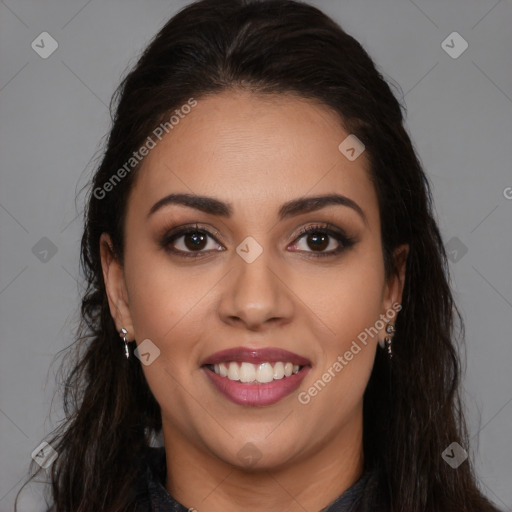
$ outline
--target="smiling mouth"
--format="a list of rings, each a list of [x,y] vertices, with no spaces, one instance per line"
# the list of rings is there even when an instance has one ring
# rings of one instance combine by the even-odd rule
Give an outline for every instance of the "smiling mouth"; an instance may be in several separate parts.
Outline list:
[[[305,366],[299,365],[286,361],[266,362],[255,364],[248,362],[228,361],[216,364],[207,364],[203,366],[215,374],[230,380],[248,384],[265,384],[283,379],[286,379],[300,372]]]

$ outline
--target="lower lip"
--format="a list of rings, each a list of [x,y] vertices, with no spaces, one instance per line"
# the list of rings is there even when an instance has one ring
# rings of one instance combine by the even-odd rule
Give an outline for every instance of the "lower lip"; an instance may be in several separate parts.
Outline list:
[[[311,368],[305,365],[300,371],[287,377],[267,383],[257,384],[249,384],[231,380],[227,377],[223,377],[217,374],[205,367],[203,369],[210,380],[221,393],[227,398],[238,405],[255,406],[262,406],[274,404],[295,391]]]

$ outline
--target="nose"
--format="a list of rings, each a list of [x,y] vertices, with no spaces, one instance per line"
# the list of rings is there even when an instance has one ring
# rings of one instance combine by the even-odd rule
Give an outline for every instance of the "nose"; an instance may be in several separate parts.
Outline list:
[[[233,325],[239,325],[249,330],[256,331],[264,330],[268,324],[285,324],[291,321],[294,309],[293,293],[286,282],[286,272],[273,261],[269,251],[264,251],[254,262],[248,263],[237,255],[234,257],[233,268],[226,277],[223,293],[219,309],[219,313],[223,322]]]

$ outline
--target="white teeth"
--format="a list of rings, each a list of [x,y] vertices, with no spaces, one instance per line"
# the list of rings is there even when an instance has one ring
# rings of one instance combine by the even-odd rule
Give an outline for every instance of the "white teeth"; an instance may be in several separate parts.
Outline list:
[[[256,379],[258,382],[265,383],[271,382],[273,379],[273,369],[271,364],[267,362],[268,363],[263,363],[259,365],[256,376]]]
[[[258,382],[261,383],[268,383],[274,380],[279,380],[285,377],[289,377],[299,371],[300,366],[289,362],[278,362],[274,363],[266,362],[257,365],[247,362],[243,362],[239,363],[232,361],[213,365],[213,369],[216,374],[234,381],[240,381],[244,383]]]
[[[239,371],[238,366],[236,362],[231,362],[229,365],[227,377],[231,380],[240,380],[239,375]]]
[[[222,377],[227,377],[228,375],[228,370],[225,364],[220,364],[219,367],[219,372]],[[217,373],[216,369],[215,372],[216,373]]]
[[[284,376],[284,364],[281,362],[276,362],[274,366],[274,379],[278,380],[283,378]]]
[[[231,379],[234,380],[239,380],[245,383],[254,381],[256,378],[256,371],[255,366],[251,364],[246,362],[242,362],[239,372],[239,379]]]

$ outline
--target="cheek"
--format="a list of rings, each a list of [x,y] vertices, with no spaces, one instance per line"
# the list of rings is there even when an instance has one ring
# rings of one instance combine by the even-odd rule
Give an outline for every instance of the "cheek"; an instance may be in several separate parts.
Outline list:
[[[325,432],[336,429],[358,413],[364,392],[372,371],[377,345],[378,335],[375,326],[380,317],[383,279],[383,271],[378,260],[360,258],[355,262],[334,272],[330,278],[328,292],[316,295],[318,304],[313,308],[329,330],[322,329],[322,333],[317,338],[318,363],[299,392],[298,401],[309,411],[305,421],[315,424],[314,418],[323,418],[328,417],[332,420],[321,427]]]
[[[201,299],[208,290],[212,288],[215,282],[214,276],[209,273],[202,273],[173,264],[170,259],[163,251],[156,249],[144,249],[142,245],[126,250],[126,279],[129,296],[130,311],[135,332],[137,339],[149,338],[162,341],[172,338],[176,331],[182,332],[187,326],[192,327],[189,317],[194,315],[194,311],[201,309]]]
[[[129,297],[129,307],[137,345],[149,338],[160,350],[157,360],[142,368],[149,385],[157,401],[165,408],[165,404],[173,403],[173,409],[184,410],[188,407],[182,384],[199,370],[195,363],[200,357],[199,351],[204,315],[204,310],[207,299],[204,295],[215,285],[215,278],[207,273],[202,276],[194,276],[194,272],[172,264],[160,251],[148,250],[139,247],[126,252],[126,280]]]
[[[332,340],[324,348],[330,352],[334,351],[341,352],[354,339],[367,328],[374,326],[381,312],[384,286],[384,268],[378,250],[366,250],[360,249],[352,253],[337,266],[320,272],[301,273],[301,278],[297,282],[297,293],[315,315],[310,316],[321,320],[325,328],[326,340]]]

